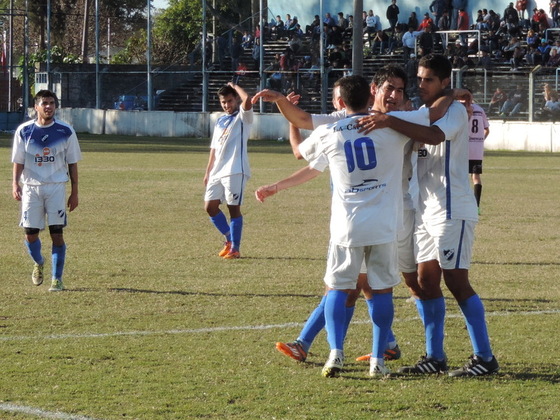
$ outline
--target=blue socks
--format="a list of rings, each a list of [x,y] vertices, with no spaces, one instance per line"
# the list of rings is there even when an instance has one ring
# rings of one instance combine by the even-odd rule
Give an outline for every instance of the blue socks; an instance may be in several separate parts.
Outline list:
[[[479,296],[475,294],[459,304],[465,318],[467,328],[473,348],[474,354],[486,361],[490,361],[493,356],[490,345],[485,318],[485,312],[483,304]]]
[[[58,279],[62,279],[65,261],[66,251],[66,246],[65,244],[61,246],[52,246],[52,277]],[[35,242],[31,243],[24,241],[30,255],[36,264],[44,264],[44,260],[41,254],[41,242],[38,238]]]
[[[41,254],[41,243],[40,239],[38,239],[34,242],[30,243],[27,241],[25,241],[26,249],[27,247],[28,252],[36,264],[43,264],[44,260]]]
[[[303,327],[297,340],[301,343],[303,348],[307,353],[318,333],[325,327],[325,317],[324,308],[326,300],[326,296],[325,294],[319,304],[310,315]]]
[[[227,221],[226,217],[224,213],[220,211],[216,216],[210,217],[211,221],[218,230],[219,232],[225,236],[227,241],[230,241],[230,227]]]
[[[242,233],[243,227],[243,216],[231,219],[229,224],[224,213],[221,210],[218,214],[210,218],[211,221],[221,234],[222,234],[226,237],[226,241],[232,241],[232,248],[238,251],[240,247]]]
[[[243,225],[243,216],[241,216],[236,218],[232,218],[230,222],[230,228],[231,236],[232,248],[239,251],[240,247],[242,233]]]
[[[326,323],[327,339],[331,350],[337,349],[339,350],[343,350],[343,345],[345,332],[346,316],[346,305],[347,293],[339,290],[329,290],[326,296],[325,305],[325,319]]]
[[[417,308],[424,325],[426,341],[426,351],[427,357],[439,360],[445,359],[445,353],[443,347],[445,315],[445,301],[443,297],[427,300],[416,300]]]
[[[61,280],[62,278],[65,261],[66,249],[66,245],[58,246],[53,245],[52,250],[52,277]]]
[[[353,317],[355,306],[350,306],[352,307],[345,307],[345,311],[346,317],[344,325],[344,338],[345,340],[349,326],[350,323]]]
[[[297,339],[301,344],[305,351],[308,352],[314,340],[320,331],[324,328],[326,323],[325,318],[325,308],[326,296],[325,294],[319,304],[310,315],[306,322]],[[347,331],[354,313],[355,306],[350,307],[345,307],[346,318],[344,324],[344,338],[346,337]]]
[[[373,333],[372,358],[383,359],[383,355],[387,345],[387,340],[391,331],[394,314],[393,297],[393,293],[386,293],[382,294],[374,294],[372,298],[367,300],[368,307],[373,325]]]

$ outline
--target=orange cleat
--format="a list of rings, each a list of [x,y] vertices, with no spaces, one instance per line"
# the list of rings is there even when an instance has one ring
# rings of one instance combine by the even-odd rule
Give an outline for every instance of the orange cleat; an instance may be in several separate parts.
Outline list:
[[[297,341],[287,343],[279,342],[276,343],[276,349],[284,354],[289,357],[298,361],[302,362],[306,361],[307,353],[303,348],[301,344]]]
[[[225,257],[230,251],[231,250],[232,242],[229,241],[224,243],[224,248],[220,251],[218,255],[221,257]]]
[[[236,259],[240,258],[240,252],[232,248],[231,248],[229,252],[225,255],[222,257],[225,259]]]

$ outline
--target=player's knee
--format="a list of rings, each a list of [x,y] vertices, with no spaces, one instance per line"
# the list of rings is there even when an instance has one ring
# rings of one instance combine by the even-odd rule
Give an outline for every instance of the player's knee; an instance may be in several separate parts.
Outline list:
[[[206,202],[204,208],[207,213],[210,217],[212,217],[216,216],[219,212],[219,206],[215,205],[212,203]]]
[[[51,235],[59,235],[63,233],[63,225],[52,225],[50,226],[49,227],[49,231]]]
[[[24,228],[25,235],[31,236],[39,234],[40,230],[41,229],[35,228]]]

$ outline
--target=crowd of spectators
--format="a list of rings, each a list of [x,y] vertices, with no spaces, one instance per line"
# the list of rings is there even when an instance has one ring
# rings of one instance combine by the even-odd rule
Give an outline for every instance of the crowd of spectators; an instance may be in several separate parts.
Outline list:
[[[343,12],[332,14],[328,12],[322,17],[316,14],[312,21],[302,29],[297,17],[286,14],[284,19],[279,15],[262,26],[263,35],[266,40],[285,42],[285,48],[265,70],[267,74],[267,86],[286,92],[295,89],[296,82],[293,73],[300,72],[305,80],[316,81],[318,89],[321,50],[320,39],[323,32],[325,43],[322,47],[326,70],[332,79],[350,74],[352,59],[352,35],[355,30],[359,30],[364,40],[364,53],[366,57],[402,54],[402,60],[412,76],[417,59],[432,52],[441,52],[449,57],[455,68],[469,67],[490,70],[494,67],[508,65],[513,73],[539,65],[550,68],[557,68],[560,64],[560,31],[546,31],[551,28],[560,28],[560,0],[551,0],[549,13],[541,9],[527,10],[528,0],[519,0],[509,3],[501,13],[492,10],[482,9],[473,14],[472,21],[467,11],[467,0],[433,0],[420,20],[414,11],[407,17],[402,17],[396,0],[391,0],[385,12],[385,21],[389,22],[384,28],[379,14],[370,9],[362,12],[361,20]],[[218,40],[220,62],[229,53],[232,59],[232,67],[247,66],[239,62],[240,50],[252,50],[253,70],[259,66],[261,28],[258,24],[253,33],[245,29],[242,36],[233,36],[229,50],[222,40]],[[526,106],[527,98],[515,89],[507,93],[500,90],[490,104],[487,112],[505,116],[514,116]],[[411,86],[406,87],[411,98],[415,95],[414,77]],[[559,96],[549,93],[543,104]]]

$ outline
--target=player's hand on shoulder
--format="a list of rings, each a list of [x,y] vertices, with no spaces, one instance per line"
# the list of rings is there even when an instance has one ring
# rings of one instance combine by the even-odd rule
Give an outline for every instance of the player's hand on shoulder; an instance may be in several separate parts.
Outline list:
[[[473,100],[472,94],[469,90],[465,89],[458,88],[454,88],[452,91],[453,98],[469,106],[472,104]]]
[[[379,129],[386,128],[389,126],[388,122],[389,116],[385,114],[376,112],[369,115],[362,117],[358,120],[359,128],[358,132],[363,133],[368,133],[375,129]]]

